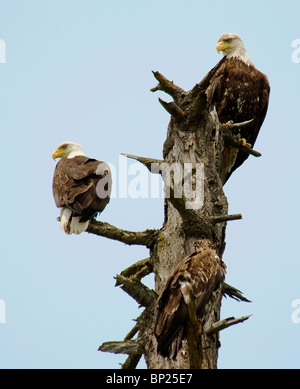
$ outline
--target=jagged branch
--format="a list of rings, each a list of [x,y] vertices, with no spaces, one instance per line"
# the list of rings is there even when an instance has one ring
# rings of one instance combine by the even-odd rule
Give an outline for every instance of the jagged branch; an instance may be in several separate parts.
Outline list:
[[[137,333],[139,331],[139,327],[140,328],[138,323],[135,324],[135,325],[129,332],[125,337],[124,340],[125,341],[131,340]]]
[[[135,369],[139,361],[143,354],[142,353],[140,354],[135,354],[129,355],[125,362],[122,365],[122,369]]]
[[[226,298],[226,295],[238,301],[251,302],[251,300],[249,300],[245,297],[244,297],[242,292],[236,288],[224,282],[222,285],[222,292],[225,296]]]
[[[238,318],[230,317],[219,321],[214,323],[210,326],[208,327],[204,327],[204,330],[206,334],[211,335],[215,333],[219,332],[224,329],[236,324],[241,323],[248,319],[251,315],[247,315],[249,316],[245,316]]]
[[[157,71],[152,71],[152,72],[154,76],[157,80],[159,82],[158,85],[150,90],[151,92],[162,91],[170,95],[175,99],[180,95],[185,93],[185,91],[181,88],[174,84],[173,81],[170,81],[160,73]]]
[[[143,354],[144,353],[139,353],[141,354],[132,354],[128,356],[126,360],[122,365],[122,369],[135,369],[139,361]],[[136,323],[134,327],[130,330],[128,334],[125,336],[124,341],[128,341],[132,339],[138,332],[140,330],[140,326],[139,323]]]
[[[174,101],[172,102],[166,102],[160,98],[158,99],[160,103],[170,115],[179,121],[185,118],[186,117],[186,113],[180,108],[178,106]]]
[[[162,91],[172,96],[175,102],[167,103],[160,99],[159,100],[162,105],[175,119],[180,120],[186,117],[186,113],[179,107],[177,103],[180,97],[187,95],[188,94],[184,90],[173,83],[173,81],[169,81],[167,78],[157,71],[153,73],[154,77],[159,81],[158,85],[151,89],[151,92]],[[202,111],[206,108],[207,104],[206,91],[213,76],[218,70],[225,60],[224,56],[215,67],[204,77],[200,83],[196,84],[192,90],[189,93],[194,100],[195,98],[195,111],[199,116]]]
[[[129,245],[143,245],[149,247],[151,247],[155,241],[158,231],[153,229],[148,229],[144,231],[138,232],[131,231],[120,229],[108,223],[95,220],[91,220],[86,232],[101,236],[111,239],[119,241]]]
[[[121,275],[116,275],[116,286],[119,286],[137,302],[141,306],[147,307],[153,304],[157,300],[157,295],[155,291],[149,288],[145,285],[135,278],[129,279]]]
[[[126,341],[113,341],[105,342],[97,349],[100,351],[114,353],[118,354],[119,353],[123,354],[138,355],[142,355],[144,351],[142,345],[139,343],[133,340],[128,340]]]
[[[230,129],[233,133],[237,133],[240,129],[247,127],[252,123],[253,123],[254,118],[243,122],[237,123],[231,122],[223,124]]]
[[[98,350],[100,351],[116,353],[127,353],[129,354],[125,362],[121,366],[122,369],[135,369],[138,363],[144,352],[143,347],[137,340],[132,341],[132,339],[137,333],[140,329],[140,326],[137,322],[135,325],[125,337],[123,341],[113,341],[105,342],[100,346]]]
[[[138,324],[136,324],[129,334],[125,337],[123,341],[112,341],[104,342],[97,350],[100,351],[114,353],[128,354],[126,361],[122,364],[121,369],[135,369],[138,363],[144,352],[143,346],[137,341],[131,338],[138,332],[139,328]]]
[[[120,275],[130,279],[130,278],[134,278],[135,279],[140,280],[144,277],[152,272],[153,272],[153,265],[150,257],[149,257],[135,263],[122,271]]]
[[[211,223],[215,224],[224,222],[229,221],[238,220],[242,219],[242,215],[240,214],[231,214],[229,215],[220,215],[212,216],[208,217],[208,219]]]
[[[128,158],[136,160],[141,163],[152,173],[162,174],[161,173],[160,166],[162,163],[166,163],[163,160],[145,157],[139,156],[123,153],[120,154]]]

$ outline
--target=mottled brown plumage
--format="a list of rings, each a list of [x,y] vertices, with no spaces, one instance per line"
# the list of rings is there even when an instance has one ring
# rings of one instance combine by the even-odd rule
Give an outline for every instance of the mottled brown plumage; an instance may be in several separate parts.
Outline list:
[[[168,281],[158,300],[158,314],[155,329],[155,333],[157,340],[157,349],[160,354],[165,357],[175,358],[182,345],[182,340],[185,335],[185,328],[189,315],[188,306],[190,299],[190,292],[195,298],[195,307],[198,316],[201,316],[206,303],[208,302],[212,294],[220,285],[224,281],[226,268],[225,264],[219,257],[210,241],[203,240],[196,243],[194,252],[184,259],[175,270]]]
[[[235,123],[239,123],[253,119],[250,125],[241,129],[240,134],[253,148],[260,129],[264,121],[267,112],[270,92],[270,86],[267,76],[255,68],[247,53],[239,34],[224,33],[220,38],[217,47],[218,51],[223,51],[226,57],[225,61],[214,75],[207,90],[207,98],[210,105],[210,111],[215,108],[220,122],[225,123],[231,121]],[[248,158],[248,154],[242,151],[235,149],[225,147],[223,155],[223,171],[221,177],[224,184],[233,172]]]

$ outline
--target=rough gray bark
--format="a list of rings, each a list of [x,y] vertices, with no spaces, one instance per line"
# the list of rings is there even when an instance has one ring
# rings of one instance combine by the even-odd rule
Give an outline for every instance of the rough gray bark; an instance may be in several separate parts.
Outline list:
[[[103,351],[127,353],[129,356],[122,368],[134,368],[143,353],[148,369],[161,368],[217,368],[218,350],[220,345],[219,338],[219,330],[245,320],[249,317],[237,319],[231,318],[220,321],[221,300],[224,293],[239,300],[247,301],[238,290],[225,284],[215,293],[206,307],[205,314],[201,319],[202,329],[200,340],[201,350],[195,361],[192,356],[195,351],[189,341],[184,341],[182,348],[175,361],[160,357],[156,350],[156,340],[153,331],[156,315],[156,298],[162,290],[167,280],[174,269],[186,256],[193,252],[194,242],[200,239],[208,239],[217,243],[217,253],[221,258],[225,247],[225,232],[227,220],[241,219],[241,215],[228,215],[228,205],[220,177],[222,166],[222,152],[225,142],[230,142],[235,147],[240,147],[236,139],[231,139],[230,125],[221,125],[216,117],[209,112],[207,104],[205,91],[213,74],[223,61],[222,61],[198,84],[191,90],[186,92],[157,72],[153,73],[159,83],[152,91],[163,91],[172,96],[173,101],[168,103],[159,98],[160,103],[171,115],[166,138],[163,148],[163,161],[127,155],[127,157],[137,159],[155,173],[159,171],[154,169],[163,164],[193,164],[193,170],[190,177],[195,178],[197,163],[203,167],[204,179],[204,204],[197,209],[187,209],[187,198],[176,196],[177,185],[182,186],[185,177],[179,182],[165,181],[165,188],[169,189],[170,197],[165,199],[165,219],[161,229],[138,232],[124,231],[101,222],[93,221],[87,231],[123,241],[129,244],[143,244],[150,248],[150,257],[131,266],[116,277],[118,284],[141,305],[145,307],[135,326],[121,342],[107,342],[99,347]],[[142,277],[151,272],[155,273],[155,291],[149,290],[141,281]],[[257,153],[250,149],[245,151],[253,154]]]
[[[185,209],[179,211],[175,201],[165,200],[165,220],[160,232],[156,243],[151,250],[151,256],[154,268],[156,292],[160,293],[172,271],[186,256],[193,252],[194,242],[200,239],[210,239],[218,242],[218,253],[221,257],[225,244],[225,232],[226,222],[214,224],[210,222],[210,216],[228,215],[228,206],[220,178],[222,139],[216,139],[215,124],[212,117],[208,111],[205,98],[206,82],[197,85],[189,92],[174,89],[173,96],[175,105],[184,112],[183,117],[179,118],[172,116],[168,128],[167,138],[164,144],[163,154],[165,161],[171,163],[178,162],[182,164],[189,163],[198,163],[204,165],[204,203],[202,207],[192,211],[200,218],[194,224]],[[149,368],[191,368],[186,343],[175,361],[164,358],[156,354],[156,341],[152,334],[152,328],[148,332],[145,344],[145,360]],[[219,337],[217,333],[212,335],[202,334],[201,340],[203,352],[202,361],[202,368],[216,368],[219,343]],[[212,324],[220,319],[221,294],[219,290],[213,297],[207,309],[206,316],[203,322]]]

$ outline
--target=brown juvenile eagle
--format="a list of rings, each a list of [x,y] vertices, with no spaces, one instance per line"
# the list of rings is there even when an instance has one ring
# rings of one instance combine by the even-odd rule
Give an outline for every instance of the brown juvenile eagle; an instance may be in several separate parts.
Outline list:
[[[215,107],[220,123],[226,123],[230,121],[236,124],[254,119],[250,124],[240,130],[240,135],[244,143],[250,144],[253,147],[266,115],[268,106],[270,90],[269,82],[267,76],[256,69],[247,52],[240,36],[234,33],[223,33],[219,39],[216,47],[218,52],[222,51],[226,59],[212,78],[209,86],[207,90],[207,98],[212,111]],[[233,148],[225,148],[223,155],[223,170],[221,174],[222,183],[225,183],[233,172],[236,169],[248,158],[248,154]]]
[[[157,340],[157,351],[164,357],[175,358],[182,345],[182,340],[185,335],[186,324],[189,318],[189,312],[188,305],[192,294],[195,299],[195,305],[197,316],[201,316],[204,308],[215,290],[217,290],[225,278],[226,266],[217,254],[213,245],[209,240],[202,240],[195,243],[195,251],[183,260],[175,270],[167,282],[165,287],[158,300],[158,314],[155,326],[155,333]]]
[[[104,162],[89,158],[84,153],[80,145],[72,142],[65,142],[56,147],[52,155],[54,160],[60,158],[56,166],[53,178],[53,195],[57,207],[61,208],[60,221],[60,227],[68,234],[79,234],[87,229],[90,219],[94,218],[97,214],[102,212],[110,200],[111,188],[111,174],[109,166]]]

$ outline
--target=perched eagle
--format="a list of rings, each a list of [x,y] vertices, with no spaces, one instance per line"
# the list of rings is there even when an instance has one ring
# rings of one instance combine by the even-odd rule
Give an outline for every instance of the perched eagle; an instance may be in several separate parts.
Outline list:
[[[191,292],[195,299],[195,307],[198,318],[203,312],[205,305],[209,300],[215,290],[217,290],[225,278],[226,266],[217,254],[213,245],[209,240],[202,240],[195,243],[195,251],[183,260],[175,270],[167,282],[165,287],[158,300],[158,315],[154,330],[157,340],[157,351],[164,357],[175,358],[182,345],[182,340],[185,336],[186,323],[189,317],[188,305],[190,300]]]
[[[68,234],[79,234],[87,229],[90,220],[98,214],[102,212],[110,200],[111,188],[111,174],[109,166],[104,162],[99,161],[87,157],[79,144],[71,142],[64,142],[55,149],[52,155],[54,160],[60,158],[56,166],[53,178],[53,194],[57,207],[61,208],[60,221],[60,227]]]
[[[242,40],[238,34],[230,33],[223,33],[219,39],[216,47],[218,52],[222,51],[226,59],[212,78],[209,86],[207,90],[207,97],[211,110],[215,109],[219,119],[220,123],[226,123],[230,121],[234,123],[240,123],[254,119],[248,126],[241,129],[240,132],[241,140],[245,143],[249,144],[253,147],[267,112],[270,89],[268,77],[255,68],[246,50]],[[245,152],[232,148],[225,148],[223,155],[223,170],[221,174],[222,182],[225,183],[233,172],[236,169],[246,160],[248,156]]]

